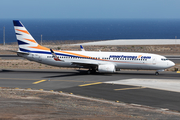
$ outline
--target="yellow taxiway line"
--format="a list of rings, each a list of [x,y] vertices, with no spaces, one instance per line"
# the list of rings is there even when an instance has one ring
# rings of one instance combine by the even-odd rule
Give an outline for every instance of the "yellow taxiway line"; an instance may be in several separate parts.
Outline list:
[[[81,81],[69,80],[49,80],[52,81],[58,81],[71,82],[77,82],[88,83],[97,82],[95,81]]]
[[[102,84],[102,82],[95,82],[97,83],[93,83],[87,84],[79,85],[80,87],[93,85]]]
[[[41,81],[33,82],[33,84],[37,84],[45,81],[47,80],[39,80]]]
[[[143,89],[147,87],[133,87],[131,88],[126,88],[118,89],[114,89],[115,91],[122,90],[126,90],[139,89]]]

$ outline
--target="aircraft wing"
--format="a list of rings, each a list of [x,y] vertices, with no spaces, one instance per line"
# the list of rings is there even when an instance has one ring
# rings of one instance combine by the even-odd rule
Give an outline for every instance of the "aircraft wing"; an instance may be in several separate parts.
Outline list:
[[[68,61],[72,63],[72,65],[80,66],[87,67],[94,67],[98,66],[98,63],[96,62],[82,61],[72,61],[74,62],[70,61]],[[65,60],[60,60],[52,49],[50,49],[51,52],[55,61],[63,61]],[[66,62],[67,62],[67,61],[66,60]]]
[[[52,49],[50,49],[51,53],[52,54],[55,61],[62,61],[64,60],[60,60],[57,56]]]
[[[86,67],[86,66],[90,66],[94,67],[98,66],[98,63],[86,62],[80,62],[76,61],[78,62],[74,61],[76,62],[71,62],[72,64]]]

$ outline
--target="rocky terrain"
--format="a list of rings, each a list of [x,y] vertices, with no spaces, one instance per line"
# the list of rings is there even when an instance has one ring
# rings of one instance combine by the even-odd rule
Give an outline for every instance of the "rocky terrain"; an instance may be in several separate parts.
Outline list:
[[[87,98],[66,93],[62,93],[49,91],[27,90],[18,89],[0,88],[0,119],[3,120],[41,120],[39,119],[48,120],[104,120],[147,120],[179,120],[180,114],[175,112],[168,111],[157,109],[152,108],[140,107],[134,105],[130,105],[122,103],[118,103],[111,101],[99,100],[91,98]]]

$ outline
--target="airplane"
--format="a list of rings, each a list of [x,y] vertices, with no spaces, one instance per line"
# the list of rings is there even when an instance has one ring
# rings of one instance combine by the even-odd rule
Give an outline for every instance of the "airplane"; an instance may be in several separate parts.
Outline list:
[[[82,45],[80,45],[81,51],[85,51],[85,50]],[[101,52],[101,50],[98,51]]]
[[[85,51],[85,50],[82,45],[80,45],[81,51]]]
[[[113,73],[122,69],[126,69],[147,70],[156,70],[155,75],[159,75],[159,72],[171,67],[175,65],[174,62],[173,62],[169,60],[165,57],[161,55],[147,53],[127,52],[107,52],[85,51],[67,51],[55,50],[41,46],[36,41],[27,30],[22,23],[18,20],[13,20],[14,27],[16,35],[19,48],[17,52],[17,55],[25,58],[29,60],[53,66],[62,67],[66,67],[85,68],[89,69],[88,74],[97,72],[102,73]]]

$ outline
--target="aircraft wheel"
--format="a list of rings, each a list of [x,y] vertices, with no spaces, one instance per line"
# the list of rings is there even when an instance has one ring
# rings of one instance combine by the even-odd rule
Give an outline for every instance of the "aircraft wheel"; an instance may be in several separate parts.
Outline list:
[[[155,72],[155,75],[159,75],[159,72]]]
[[[90,70],[89,69],[87,73],[89,74],[93,74],[96,73],[96,70],[94,69]]]

